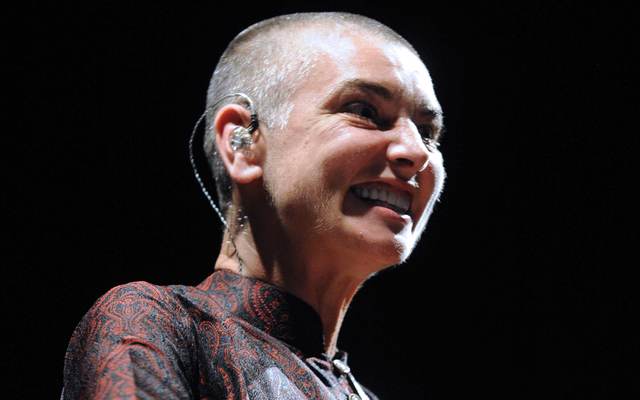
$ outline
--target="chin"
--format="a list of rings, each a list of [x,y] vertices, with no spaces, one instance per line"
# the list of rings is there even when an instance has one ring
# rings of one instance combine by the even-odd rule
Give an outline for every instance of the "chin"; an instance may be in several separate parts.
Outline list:
[[[381,270],[390,266],[402,263],[408,258],[415,246],[415,238],[413,233],[409,227],[394,232],[385,225],[374,224],[364,226],[360,224],[350,224],[345,226],[342,235],[338,234],[333,237],[343,237],[336,241],[336,245],[344,249],[349,249],[355,259],[359,259],[366,264]]]
[[[389,240],[372,243],[366,246],[371,256],[375,257],[375,264],[381,267],[381,269],[395,265],[401,264],[405,262],[412,252],[415,246],[415,241],[400,234],[395,234],[392,240]]]

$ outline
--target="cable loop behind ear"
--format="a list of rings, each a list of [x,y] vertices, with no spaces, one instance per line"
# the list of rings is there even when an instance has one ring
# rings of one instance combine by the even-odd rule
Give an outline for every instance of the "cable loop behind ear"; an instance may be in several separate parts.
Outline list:
[[[193,144],[196,132],[200,124],[207,114],[218,106],[222,101],[232,97],[241,97],[247,104],[248,108],[251,113],[250,119],[251,119],[250,125],[246,128],[251,135],[258,127],[259,123],[256,111],[253,102],[250,97],[243,93],[234,93],[224,96],[208,107],[205,110],[199,118],[193,128],[188,144],[189,158],[195,177],[199,184],[205,196],[223,224],[226,229],[230,229],[219,207],[216,205],[214,200],[207,190],[203,181],[198,171],[193,150]]]

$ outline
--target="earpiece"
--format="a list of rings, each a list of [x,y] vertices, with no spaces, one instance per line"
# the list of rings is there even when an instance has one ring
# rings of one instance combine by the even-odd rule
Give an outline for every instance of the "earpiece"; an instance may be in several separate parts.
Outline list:
[[[235,151],[248,147],[250,147],[253,143],[253,139],[249,129],[242,127],[236,127],[232,132],[230,139],[230,144],[231,148]]]

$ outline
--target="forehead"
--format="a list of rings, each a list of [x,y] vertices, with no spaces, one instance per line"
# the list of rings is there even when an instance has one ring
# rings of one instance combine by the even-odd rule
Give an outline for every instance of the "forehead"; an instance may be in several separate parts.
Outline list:
[[[308,92],[328,92],[337,89],[345,82],[359,80],[375,83],[384,87],[399,99],[405,99],[423,108],[440,112],[440,106],[436,97],[428,70],[418,56],[403,44],[384,38],[379,34],[358,30],[348,32],[336,28],[335,30],[306,30],[299,37],[306,52],[315,54],[316,61],[308,79],[298,88],[301,93]]]

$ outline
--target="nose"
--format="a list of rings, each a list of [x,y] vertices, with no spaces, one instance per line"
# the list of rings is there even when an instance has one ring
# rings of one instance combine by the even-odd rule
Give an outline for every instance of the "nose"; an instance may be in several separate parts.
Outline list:
[[[414,123],[409,121],[400,125],[394,131],[393,139],[387,149],[387,158],[392,169],[397,176],[403,179],[408,180],[427,167],[429,160],[429,152],[420,135]]]

